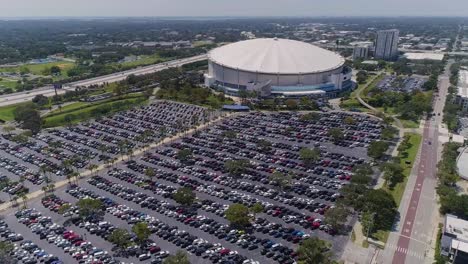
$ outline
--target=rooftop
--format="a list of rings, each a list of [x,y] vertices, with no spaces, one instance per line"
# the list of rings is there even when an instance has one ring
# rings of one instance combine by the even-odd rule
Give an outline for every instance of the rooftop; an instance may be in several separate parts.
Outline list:
[[[464,98],[468,98],[468,70],[460,70],[459,73],[459,77],[457,91],[457,96],[463,97]]]
[[[463,179],[468,180],[468,147],[466,148],[464,148],[460,154],[457,159],[457,168],[458,172]],[[467,223],[467,230],[468,228],[468,221]],[[467,236],[467,243],[468,241],[468,234]]]
[[[468,242],[468,221],[461,219],[456,216],[449,214],[446,215],[445,224],[445,234],[450,234],[454,236],[456,236],[457,240],[463,241],[464,242]]]
[[[405,57],[410,60],[431,60],[442,61],[444,56],[444,54],[442,53],[432,53],[427,52],[423,53],[405,53]]]
[[[211,50],[208,56],[211,61],[229,68],[247,71],[271,74],[304,74],[328,71],[336,69],[344,65],[345,59],[338,54],[304,42],[286,39],[270,38],[261,38],[257,39],[247,40],[230,44]]]

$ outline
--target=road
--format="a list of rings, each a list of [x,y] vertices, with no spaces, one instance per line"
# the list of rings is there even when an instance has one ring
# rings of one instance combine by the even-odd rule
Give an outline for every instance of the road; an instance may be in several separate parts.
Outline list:
[[[437,170],[436,166],[439,159],[442,146],[438,143],[439,127],[442,123],[443,110],[449,85],[449,68],[451,63],[448,63],[445,73],[439,79],[439,96],[435,96],[434,109],[434,113],[442,113],[425,122],[423,133],[423,139],[417,159],[415,163],[409,180],[399,209],[400,217],[400,221],[396,223],[395,231],[391,232],[384,251],[380,256],[378,263],[393,263],[397,264],[408,263],[432,263],[433,257],[432,251],[434,235],[437,228],[437,208],[436,193],[435,189],[437,184],[436,174]]]
[[[204,60],[207,59],[207,54],[199,55],[198,56],[170,61],[138,68],[125,71],[97,77],[66,84],[56,93],[60,94],[64,93],[68,90],[74,90],[77,86],[86,87],[93,85],[100,85],[104,83],[111,83],[120,81],[126,79],[130,75],[142,75],[161,71],[173,67],[179,67],[183,65]],[[21,92],[0,96],[0,107],[19,103],[29,101],[37,95],[41,94],[45,96],[53,96],[55,92],[52,86],[46,86],[31,91]]]

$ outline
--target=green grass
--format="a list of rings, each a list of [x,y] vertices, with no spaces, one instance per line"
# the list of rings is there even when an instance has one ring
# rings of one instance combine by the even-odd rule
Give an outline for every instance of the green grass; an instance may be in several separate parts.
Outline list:
[[[378,230],[376,233],[372,234],[372,237],[382,242],[386,243],[386,242],[388,239],[389,235],[389,231],[383,230]]]
[[[10,105],[8,106],[0,107],[0,119],[4,121],[11,121],[14,119],[14,115],[13,112],[18,105]]]
[[[362,84],[360,84],[358,88],[352,91],[348,99],[341,102],[340,107],[350,110],[350,109],[354,109],[358,110],[362,112],[366,112],[369,111],[367,108],[363,107],[357,99],[357,95],[358,91],[362,90],[361,94],[361,98],[365,99],[368,90],[372,87],[376,85],[384,76],[384,74],[380,74],[379,76],[372,75],[368,77],[366,83]],[[373,81],[372,80],[373,78],[377,78]]]
[[[69,104],[65,106],[64,106],[59,110],[60,109],[56,109],[48,113],[48,115],[52,115],[64,113],[72,111],[90,104],[91,103],[83,102],[74,102],[76,103]]]
[[[126,67],[137,67],[137,66],[153,64],[160,63],[168,60],[171,58],[162,58],[158,55],[160,54],[155,54],[151,55],[144,55],[140,56],[140,59],[133,61],[126,62],[120,63],[119,64]]]
[[[8,79],[2,78],[4,79],[0,81],[0,88],[8,88],[15,89],[16,85],[17,85],[17,81],[15,80]]]
[[[418,122],[416,122],[412,120],[408,120],[400,119],[401,122],[404,128],[419,128],[420,123]]]
[[[398,207],[401,201],[406,185],[417,155],[420,145],[422,139],[421,135],[414,133],[405,133],[405,135],[411,135],[409,140],[411,147],[407,151],[407,157],[404,156],[403,153],[399,153],[400,164],[404,169],[403,173],[405,177],[403,182],[399,183],[392,189],[386,187],[382,187],[389,192],[393,197]],[[409,165],[404,162],[409,161],[410,163]]]
[[[113,109],[107,114],[111,114],[120,111],[128,109],[134,106],[142,104],[146,102],[141,95],[137,96],[133,95],[134,96],[129,96],[119,100],[108,100],[97,103],[92,104],[88,104],[74,105],[69,107],[69,109],[60,113],[55,113],[47,116],[43,119],[45,128],[67,125],[67,121],[65,120],[65,116],[69,115],[73,115],[74,117],[73,121],[70,123],[75,124],[89,119],[96,118],[93,114],[93,110],[99,107],[104,106],[110,106],[116,102],[120,102],[128,104],[124,109]]]
[[[27,67],[32,74],[37,75],[43,75],[43,73],[44,69],[49,68],[53,66],[57,66],[61,68],[62,72],[61,73],[61,77],[67,77],[67,71],[75,66],[75,63],[67,61],[60,61],[56,62],[53,62],[41,64],[27,64],[23,66],[16,67],[12,67],[0,68],[0,72],[14,72],[19,73],[21,67]]]

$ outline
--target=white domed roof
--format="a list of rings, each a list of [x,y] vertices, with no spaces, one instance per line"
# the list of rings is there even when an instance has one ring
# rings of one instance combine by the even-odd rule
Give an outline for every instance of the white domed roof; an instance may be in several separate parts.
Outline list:
[[[242,41],[226,45],[215,49],[209,52],[208,56],[211,61],[229,68],[237,69],[246,71],[276,74],[303,74],[321,72],[333,70],[342,66],[345,61],[343,57],[338,54],[304,42],[285,39],[267,38]]]

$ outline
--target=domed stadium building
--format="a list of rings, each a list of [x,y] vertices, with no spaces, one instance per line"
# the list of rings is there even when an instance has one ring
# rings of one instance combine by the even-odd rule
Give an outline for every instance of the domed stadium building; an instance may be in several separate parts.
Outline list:
[[[350,69],[344,65],[345,59],[338,54],[307,43],[293,40],[272,38],[270,39],[265,38],[242,41],[226,45],[212,50],[208,55],[209,70],[205,77],[205,85],[206,85],[231,95],[239,95],[240,90],[255,91],[262,96],[273,96],[296,97],[317,95],[321,96],[328,93],[336,93],[352,87],[351,78],[352,74]]]

